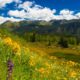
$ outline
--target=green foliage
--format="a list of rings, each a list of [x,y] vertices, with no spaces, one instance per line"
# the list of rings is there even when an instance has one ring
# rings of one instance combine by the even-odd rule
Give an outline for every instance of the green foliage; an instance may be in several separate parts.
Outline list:
[[[62,37],[61,37],[58,43],[61,47],[66,48],[68,48],[68,43],[66,39]]]
[[[36,33],[32,33],[30,37],[30,41],[33,42],[37,41],[36,40]]]
[[[1,37],[0,40],[0,80],[6,80],[7,74],[7,64],[6,64],[9,58],[10,59],[11,59],[14,65],[12,75],[13,80],[67,80],[65,79],[70,80],[78,80],[80,77],[80,65],[79,61],[80,57],[77,55],[72,53],[68,54],[64,52],[63,53],[61,52],[54,53],[54,50],[52,54],[52,55],[47,54],[45,56],[44,52],[43,49],[37,50],[37,48],[36,48],[36,51],[32,50],[34,51],[27,50],[25,49],[27,44],[28,44],[28,42],[36,42],[34,43],[39,42],[43,45],[42,42],[45,43],[47,43],[48,47],[53,45],[54,48],[54,44],[57,43],[59,43],[57,44],[61,46],[59,47],[64,47],[61,49],[65,48],[63,49],[70,47],[67,45],[71,44],[73,45],[77,43],[76,39],[71,37],[65,37],[65,38],[55,35],[46,34],[42,35],[44,34],[30,33],[26,33],[24,36],[23,34],[24,38],[17,35],[4,28],[1,30],[0,28],[0,34],[1,32],[0,37]],[[20,45],[21,50],[21,54],[20,56],[18,55],[14,52],[13,51],[11,47],[5,44],[4,45],[3,38],[7,36],[10,37],[17,42],[19,42],[21,46]],[[39,55],[37,51],[41,51],[40,52]],[[68,74],[69,72],[74,72],[69,74]],[[45,50],[46,52],[47,53],[48,50]],[[45,46],[45,49],[46,49],[47,46]],[[30,46],[29,44],[28,48]],[[27,38],[27,42],[26,41]],[[57,51],[57,48],[56,49]],[[59,49],[60,51],[60,48]],[[78,51],[77,52],[78,54]]]
[[[2,80],[6,80],[7,74],[7,64],[6,64],[9,58],[10,60],[11,58],[11,62],[12,61],[14,65],[12,75],[12,79],[15,80],[58,80],[58,79],[62,80],[66,79],[71,80],[73,79],[74,80],[78,79],[80,75],[80,71],[77,71],[80,70],[80,65],[79,63],[75,63],[78,62],[80,57],[76,55],[76,57],[75,59],[75,55],[71,54],[59,53],[53,53],[53,55],[47,55],[43,56],[45,55],[41,56],[43,54],[45,54],[41,52],[41,55],[35,52],[28,50],[25,49],[24,46],[21,46],[21,54],[20,56],[14,53],[13,52],[11,48],[10,47],[10,46],[5,45],[2,38],[1,40],[0,38],[0,72],[1,70],[0,75],[0,79]],[[74,70],[75,74],[74,75],[70,75],[72,74],[71,72],[69,76],[68,72],[69,72],[71,71],[73,72]],[[63,42],[65,42],[64,40]],[[78,66],[78,70],[77,69]],[[50,46],[50,43],[49,44]],[[74,62],[71,62],[72,61]]]
[[[68,43],[72,45],[76,45],[77,44],[77,40],[76,37],[71,37],[68,39]]]
[[[51,41],[49,40],[47,45],[50,46],[51,46]]]

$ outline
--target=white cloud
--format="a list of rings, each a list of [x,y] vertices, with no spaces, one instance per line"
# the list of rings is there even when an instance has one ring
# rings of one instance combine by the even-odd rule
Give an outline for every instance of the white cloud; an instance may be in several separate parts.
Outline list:
[[[52,19],[53,18],[53,14],[57,11],[55,9],[51,10],[50,8],[44,7],[43,7],[39,5],[34,4],[34,2],[31,2],[27,1],[22,4],[20,4],[18,8],[23,8],[24,10],[20,11],[19,10],[11,11],[8,12],[8,15],[16,17],[25,18],[31,19],[34,20],[44,20],[48,21]],[[25,10],[26,10],[26,12],[24,11]]]
[[[10,10],[8,13],[8,15],[16,17],[25,18],[26,14],[27,13],[23,10],[20,11],[16,10],[12,11],[14,10]]]
[[[22,2],[21,0],[13,0],[13,2],[19,3],[23,3]]]
[[[80,12],[76,14],[77,18],[79,18],[80,20]]]
[[[18,3],[22,1],[19,0],[0,0],[0,8],[1,8],[6,6],[6,4],[10,4],[10,3],[14,2]]]
[[[9,18],[5,18],[8,20],[14,22],[18,22],[23,20],[25,19],[18,19],[11,17]]]
[[[30,8],[26,14],[26,17],[34,20],[44,20],[48,21],[52,19],[53,15],[56,11],[57,10],[49,10],[51,9],[44,7],[46,8],[40,8],[32,7],[34,8]]]
[[[16,19],[12,17],[8,18],[10,17],[6,17],[0,16],[0,24],[1,24],[9,20],[10,21],[14,22],[18,22],[22,20],[25,20],[23,19]]]
[[[74,11],[68,10],[69,9],[64,9],[60,11],[59,15],[55,15],[56,11],[55,9],[51,10],[50,8],[40,6],[40,5],[35,4],[35,2],[25,1],[27,2],[23,2],[25,3],[19,5],[19,8],[22,8],[27,11],[26,14],[25,18],[27,18],[35,20],[44,20],[48,21],[52,19],[58,19],[56,20],[63,19],[69,20],[73,19],[77,19],[77,16],[74,15]]]
[[[45,21],[56,20],[54,19],[58,20],[61,20],[66,19],[67,20],[76,19],[80,19],[80,13],[78,13],[74,14],[74,11],[68,10],[70,9],[65,9],[61,10],[59,14],[57,15],[55,15],[56,11],[55,9],[51,10],[50,8],[40,6],[40,5],[35,4],[35,2],[26,1],[23,3],[19,3],[19,5],[17,9],[15,10],[10,10],[8,13],[9,16],[13,18],[14,19],[9,18],[10,20],[14,20],[14,21],[17,19],[12,17],[18,17],[22,19],[37,20],[47,20]],[[8,4],[6,3],[10,3],[14,1],[17,3],[21,0],[6,0],[7,1],[2,5]],[[18,10],[21,8],[23,10]],[[2,1],[6,1],[4,0],[2,0]],[[5,20],[4,17],[3,20]]]
[[[6,21],[6,19],[4,17],[0,16],[0,24]]]
[[[71,11],[67,9],[63,9],[65,10],[61,10],[60,13],[59,17],[62,17],[62,19],[71,20],[72,19],[76,19],[78,18],[74,15],[74,11]]]
[[[67,9],[64,9],[60,11],[60,15],[71,15],[75,12],[73,11],[71,11]]]
[[[30,7],[35,3],[33,2],[28,1],[24,2],[24,3],[19,5],[18,7],[21,8],[26,9]]]

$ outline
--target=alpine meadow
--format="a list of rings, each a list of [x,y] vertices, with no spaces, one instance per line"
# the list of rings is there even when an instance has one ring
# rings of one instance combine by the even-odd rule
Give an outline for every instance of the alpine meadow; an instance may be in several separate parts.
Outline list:
[[[63,0],[57,1],[59,0],[46,0],[48,1],[42,0],[29,0],[31,1],[23,0],[0,0],[0,80],[80,80],[80,1],[78,0],[77,1],[73,0]]]

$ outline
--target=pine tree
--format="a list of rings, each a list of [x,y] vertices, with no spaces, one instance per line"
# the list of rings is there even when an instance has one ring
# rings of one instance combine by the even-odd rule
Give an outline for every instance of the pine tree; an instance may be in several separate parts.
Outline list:
[[[68,48],[68,42],[65,38],[61,37],[58,43],[61,47],[66,48]]]
[[[35,42],[36,40],[36,33],[34,33],[36,32],[32,33],[31,37],[30,41],[31,39],[31,42]]]

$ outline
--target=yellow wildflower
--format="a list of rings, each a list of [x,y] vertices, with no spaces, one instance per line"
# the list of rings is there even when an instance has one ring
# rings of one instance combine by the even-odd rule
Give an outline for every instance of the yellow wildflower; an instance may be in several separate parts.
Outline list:
[[[10,46],[12,45],[12,39],[9,37],[7,37],[3,39],[4,43]]]
[[[47,62],[44,64],[49,68],[51,68],[51,65]]]
[[[68,61],[67,64],[67,65],[74,66],[76,63],[72,61]]]
[[[69,71],[69,76],[75,78],[77,74],[75,71],[71,71],[70,73]]]
[[[51,56],[49,57],[52,61],[52,59],[56,60],[58,58],[55,56]]]
[[[35,57],[34,59],[32,55],[29,62],[30,66],[35,66],[36,62]]]
[[[25,48],[26,52],[30,52],[29,48]]]
[[[45,69],[44,68],[40,68],[38,71],[43,74],[45,73]]]
[[[20,50],[20,45],[18,43],[14,42],[13,42],[12,46],[14,51],[17,52],[21,51]]]
[[[35,64],[35,62],[33,61],[31,61],[29,62],[30,66],[34,66]]]
[[[69,80],[67,78],[63,78],[63,80]]]
[[[20,53],[20,45],[18,43],[14,42],[13,41],[12,48],[15,53]]]
[[[20,46],[17,42],[13,41],[10,37],[7,37],[3,39],[4,43],[12,48],[13,52],[18,53],[16,54],[20,55]]]

